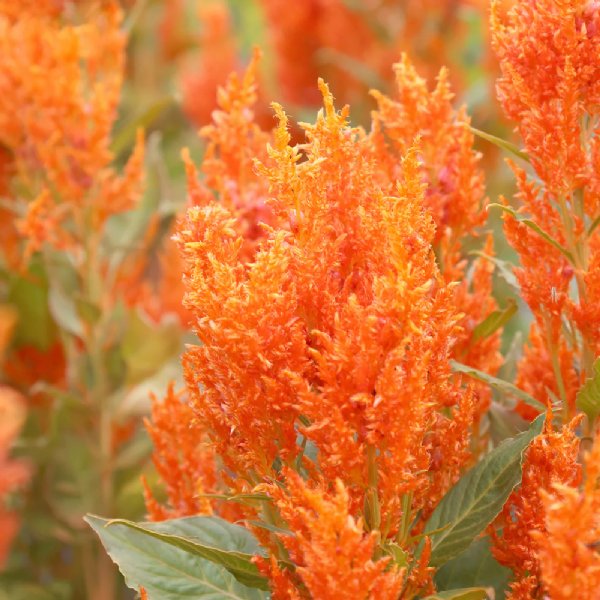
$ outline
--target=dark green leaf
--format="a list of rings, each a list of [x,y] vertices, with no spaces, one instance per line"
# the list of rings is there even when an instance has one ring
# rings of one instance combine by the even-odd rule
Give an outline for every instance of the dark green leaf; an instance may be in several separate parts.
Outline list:
[[[462,588],[479,585],[495,589],[495,598],[503,598],[505,591],[512,576],[511,570],[499,564],[493,556],[491,552],[489,536],[487,536],[476,540],[463,552],[440,568],[436,574],[435,581],[438,589],[449,589]]]
[[[264,590],[268,589],[267,580],[259,572],[251,560],[260,550],[256,540],[248,530],[215,517],[192,517],[153,523],[136,523],[120,519],[111,521],[89,515],[85,519],[100,537],[108,552],[121,569],[127,580],[136,586],[159,589],[170,581],[168,590],[174,592],[178,590],[176,582],[179,570],[188,568],[195,561],[200,579],[195,585],[201,585],[203,565],[207,561],[228,572],[242,585]],[[250,598],[261,598],[265,596],[253,594],[233,597]],[[144,560],[148,562],[143,571],[141,565]],[[218,581],[228,581],[222,574]],[[218,572],[211,568],[210,577]],[[168,598],[188,597],[173,595]],[[157,570],[161,575],[156,578]]]
[[[600,413],[600,357],[594,363],[592,376],[588,378],[577,394],[576,402],[578,409],[586,414],[591,426]]]
[[[496,517],[512,491],[520,482],[522,474],[521,470],[522,454],[529,444],[542,430],[545,415],[541,415],[532,423],[529,430],[512,439],[505,441],[487,455],[458,481],[438,504],[425,527],[424,534],[444,528],[430,536],[432,552],[430,562],[432,566],[439,567],[455,557],[468,547],[472,542]]]
[[[476,369],[453,360],[450,361],[453,372],[462,374],[487,384],[491,387],[506,395],[516,397],[535,409],[540,412],[545,412],[546,408],[543,404],[524,391],[509,382],[503,380]]]

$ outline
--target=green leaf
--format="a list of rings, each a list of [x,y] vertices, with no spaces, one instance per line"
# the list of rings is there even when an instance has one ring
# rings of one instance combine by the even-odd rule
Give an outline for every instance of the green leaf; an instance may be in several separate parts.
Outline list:
[[[489,337],[508,322],[518,310],[517,302],[513,299],[509,299],[505,308],[500,310],[494,311],[490,314],[480,323],[473,330],[472,338],[474,342]]]
[[[450,590],[437,593],[433,595],[428,596],[423,600],[488,600],[489,596],[487,590],[484,588],[479,587],[477,588],[466,588]]]
[[[438,589],[449,589],[462,588],[479,585],[494,589],[496,598],[503,598],[512,574],[511,570],[499,564],[491,553],[490,540],[487,536],[476,540],[463,552],[440,568],[435,575],[435,582]]]
[[[585,383],[577,394],[576,400],[577,408],[587,415],[590,425],[592,425],[600,413],[600,358],[597,358],[593,366],[593,373],[591,377],[587,379]]]
[[[469,130],[476,136],[481,138],[525,161],[530,162],[529,156],[526,152],[519,150],[517,146],[508,141],[483,131],[468,125]]]
[[[454,360],[450,360],[450,364],[453,372],[462,374],[487,384],[498,391],[506,395],[513,396],[519,399],[540,412],[546,412],[546,406],[537,400],[532,396],[509,382],[493,376],[472,367],[465,365]]]
[[[556,240],[552,237],[536,223],[532,220],[519,213],[511,207],[497,203],[492,203],[488,205],[488,209],[493,207],[498,208],[511,215],[516,220],[521,223],[522,223],[537,233],[545,240],[559,251],[572,263],[574,262],[572,254]]]
[[[118,564],[129,585],[135,589],[144,586],[152,597],[152,590],[162,593],[156,598],[211,598],[207,592],[213,585],[220,586],[219,591],[234,589],[238,595],[211,596],[213,598],[265,598],[264,594],[250,590],[246,586],[268,590],[267,578],[262,577],[251,559],[261,551],[256,541],[248,530],[215,517],[192,517],[153,523],[136,523],[124,520],[108,520],[89,515],[85,519],[99,536],[112,559]],[[196,576],[193,583],[194,594],[180,594],[190,579],[182,575],[182,571]],[[218,567],[207,571],[207,564]],[[164,595],[165,590],[173,595]]]
[[[384,552],[390,556],[396,565],[400,568],[407,568],[409,565],[409,557],[406,551],[400,547],[397,543],[393,542],[385,544],[383,548]]]
[[[431,552],[430,566],[438,567],[454,558],[469,546],[472,542],[496,517],[512,491],[521,481],[521,466],[523,453],[531,441],[542,431],[545,415],[540,415],[531,425],[529,430],[512,439],[505,441],[487,455],[458,481],[442,499],[431,516],[425,527],[424,534],[444,528],[440,532],[430,534]]]
[[[513,272],[513,265],[509,262],[486,254],[481,251],[473,251],[468,254],[478,256],[493,263],[496,267],[498,273],[513,290],[516,294],[521,295],[520,286],[516,277]]]

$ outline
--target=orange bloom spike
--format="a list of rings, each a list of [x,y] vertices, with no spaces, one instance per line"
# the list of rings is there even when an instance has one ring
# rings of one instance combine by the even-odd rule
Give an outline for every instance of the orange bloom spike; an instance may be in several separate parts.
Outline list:
[[[547,535],[544,519],[544,493],[552,490],[555,485],[577,485],[581,478],[581,468],[577,461],[579,449],[579,439],[575,432],[581,421],[581,417],[576,417],[567,425],[556,431],[552,425],[552,414],[548,413],[544,432],[533,441],[526,452],[523,467],[523,477],[520,487],[512,493],[505,505],[495,525],[501,527],[501,532],[491,531],[494,542],[493,553],[498,561],[512,569],[516,579],[510,598],[516,599],[537,597],[528,594],[539,586],[541,582],[540,563],[538,557],[541,547],[547,543],[544,539]]]
[[[310,488],[296,473],[288,472],[286,479],[286,490],[273,486],[271,491],[282,518],[295,536],[281,535],[280,540],[285,546],[296,568],[297,585],[301,591],[306,588],[311,598],[333,600],[342,597],[381,600],[395,600],[401,593],[404,573],[395,568],[388,568],[389,558],[372,560],[377,534],[364,532],[362,523],[354,520],[351,514],[348,494],[340,480],[336,481],[335,490],[330,493],[318,488]],[[285,592],[273,598],[294,598],[293,594]]]
[[[158,473],[166,487],[168,506],[161,506],[155,499],[146,482],[144,482],[147,509],[151,520],[162,520],[170,518],[200,514],[209,514],[213,512],[211,502],[200,494],[214,493],[216,485],[215,456],[207,442],[204,431],[196,420],[191,409],[175,391],[171,383],[164,400],[160,401],[153,397],[152,410],[152,421],[146,421],[146,426],[154,445],[153,461]]]
[[[581,491],[572,485],[556,485],[542,495],[545,518],[545,532],[536,532],[532,534],[538,545],[538,559],[540,564],[544,588],[552,600],[569,600],[574,597],[596,599],[600,589],[600,556],[597,548],[600,537],[600,446],[597,434],[592,451],[585,457],[586,481]]]

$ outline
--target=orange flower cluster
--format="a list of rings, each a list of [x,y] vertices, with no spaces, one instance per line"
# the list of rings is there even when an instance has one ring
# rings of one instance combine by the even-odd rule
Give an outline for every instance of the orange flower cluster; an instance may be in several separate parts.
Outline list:
[[[286,491],[273,486],[273,495],[282,517],[295,535],[286,535],[281,537],[291,560],[297,567],[294,578],[282,571],[273,557],[270,562],[265,559],[259,559],[259,565],[271,579],[274,598],[296,600],[305,597],[298,589],[308,592],[308,597],[326,600],[343,597],[352,598],[376,598],[380,600],[397,600],[403,588],[403,574],[394,567],[387,569],[390,559],[373,561],[373,554],[377,541],[377,533],[364,534],[364,523],[355,521],[350,511],[348,493],[341,481],[337,479],[334,491],[328,493],[320,489],[312,489],[292,470],[286,477]]]
[[[115,121],[123,77],[125,36],[120,28],[122,17],[117,2],[90,2],[80,5],[82,24],[65,24],[57,3],[40,3],[39,10],[19,9],[18,19],[13,20],[12,9],[0,13],[0,143],[9,152],[16,181],[13,191],[17,212],[25,202],[25,215],[17,225],[20,233],[29,240],[28,253],[38,250],[45,241],[60,248],[85,241],[80,238],[87,223],[94,229],[100,228],[108,216],[130,208],[138,197],[142,175],[143,141],[141,136],[122,176],[110,167],[114,157],[110,149],[111,131]]]
[[[215,455],[203,435],[201,427],[194,426],[195,416],[191,407],[182,401],[181,395],[176,393],[171,384],[165,398],[160,402],[153,398],[152,413],[152,422],[147,421],[147,427],[155,448],[154,457],[154,464],[161,479],[166,485],[169,507],[163,507],[155,499],[148,485],[144,482],[147,509],[151,519],[157,521],[184,515],[212,514],[211,503],[200,495],[216,492],[217,475],[215,468]]]
[[[597,441],[586,459],[586,480],[582,490],[572,485],[555,485],[553,489],[542,495],[545,518],[545,536],[538,532],[533,534],[539,543],[538,557],[545,587],[551,600],[569,600],[576,597],[597,600],[600,596],[600,554],[598,550],[598,540],[600,540],[600,445]]]
[[[398,177],[399,156],[406,152],[411,140],[420,137],[421,175],[427,183],[425,203],[436,224],[434,244],[444,278],[448,282],[460,282],[456,290],[456,304],[464,314],[461,324],[462,332],[453,352],[460,361],[487,372],[494,374],[501,364],[499,349],[499,333],[479,339],[473,339],[473,329],[498,306],[491,294],[493,267],[484,261],[475,261],[470,277],[466,277],[467,263],[461,249],[466,239],[474,235],[485,222],[484,200],[484,176],[478,164],[481,156],[473,150],[473,136],[467,127],[469,120],[464,108],[455,113],[451,102],[453,95],[450,90],[446,68],[441,70],[434,90],[429,92],[425,81],[419,76],[405,54],[395,67],[396,83],[396,98],[392,99],[376,91],[372,92],[377,102],[378,110],[374,113],[375,143],[382,149],[386,147],[386,139],[391,141],[391,151],[388,157],[388,176],[392,179]],[[485,411],[490,391],[482,386],[477,390],[482,396],[481,411]],[[484,250],[486,255],[493,255],[492,241],[490,237]]]
[[[407,529],[418,511],[425,519],[468,462],[470,433],[480,413],[477,396],[450,372],[448,360],[459,344],[466,344],[471,332],[462,309],[473,308],[472,322],[494,306],[488,302],[490,272],[479,267],[471,289],[457,287],[453,279],[465,270],[460,242],[448,225],[461,222],[461,234],[474,233],[481,224],[482,179],[462,113],[455,114],[444,73],[431,93],[405,58],[397,67],[398,99],[376,94],[379,106],[370,132],[349,125],[348,107],[337,112],[327,85],[319,83],[325,104],[314,124],[300,124],[307,143],[292,146],[287,117],[280,106],[274,105],[279,125],[269,134],[256,125],[251,107],[256,100],[256,56],[242,79],[234,74],[219,95],[220,110],[214,114],[214,124],[201,132],[210,142],[202,167],[203,183],[186,155],[190,206],[176,234],[185,262],[186,305],[202,345],[190,347],[183,358],[187,389],[197,420],[184,447],[174,441],[188,438],[172,429],[187,409],[171,394],[150,427],[156,446],[155,460],[166,481],[170,505],[178,515],[199,510],[198,497],[190,499],[191,490],[207,489],[202,469],[214,474],[214,463],[201,444],[207,435],[223,468],[221,485],[228,494],[262,491],[269,494],[273,524],[291,528],[297,535],[294,541],[258,529],[256,533],[277,558],[285,548],[299,568],[296,574],[265,563],[278,598],[336,597],[330,580],[318,577],[317,562],[334,560],[332,575],[348,574],[349,593],[378,598],[407,586],[416,594],[433,589],[426,551],[406,582],[402,571],[384,571],[388,559],[372,560],[375,541],[399,540],[410,554],[415,550],[407,541]],[[497,361],[497,338],[483,361],[493,368]],[[347,539],[348,549],[331,558],[331,544]],[[325,522],[314,519],[321,507],[331,507],[331,519]],[[150,499],[149,510],[154,519],[168,515]],[[441,249],[441,272],[433,247]],[[180,487],[175,472],[188,480]],[[365,558],[349,564],[351,554]],[[249,507],[245,514],[255,516],[258,509]],[[295,472],[310,480],[303,484]]]
[[[526,453],[523,468],[523,477],[521,485],[509,498],[504,507],[491,532],[494,540],[493,552],[499,562],[511,568],[515,575],[515,581],[512,585],[509,597],[513,600],[529,600],[540,597],[540,593],[543,588],[539,553],[549,543],[544,510],[545,495],[557,485],[566,486],[577,486],[581,478],[581,468],[578,462],[579,440],[575,431],[581,420],[578,416],[569,424],[557,431],[552,427],[552,413],[546,419],[545,431],[532,442]],[[498,525],[501,529],[499,533],[494,532]]]
[[[598,105],[600,98],[600,68],[597,58],[600,48],[600,12],[596,1],[520,0],[506,12],[497,1],[492,12],[493,44],[503,72],[498,85],[498,94],[506,114],[517,123],[530,160],[541,183],[534,182],[523,169],[514,164],[521,204],[520,213],[528,213],[542,233],[516,218],[508,217],[505,222],[506,237],[519,254],[522,267],[516,273],[523,295],[536,317],[531,334],[532,346],[520,365],[518,381],[544,402],[548,396],[546,387],[563,401],[566,415],[573,414],[576,390],[591,372],[592,361],[600,352],[600,230],[594,226],[600,213],[600,148],[597,124]]]

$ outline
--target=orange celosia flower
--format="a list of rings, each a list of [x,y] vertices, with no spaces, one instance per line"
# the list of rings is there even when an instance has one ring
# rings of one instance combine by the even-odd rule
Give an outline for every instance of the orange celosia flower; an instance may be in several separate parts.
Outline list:
[[[244,239],[242,254],[247,260],[253,257],[257,244],[264,232],[261,223],[268,224],[273,220],[271,209],[267,206],[268,184],[255,174],[254,161],[267,159],[267,143],[271,138],[270,132],[263,131],[256,121],[254,111],[257,100],[257,70],[261,52],[256,50],[243,78],[234,73],[229,76],[226,86],[218,91],[218,108],[213,115],[213,123],[202,128],[199,134],[208,142],[202,165],[202,171],[205,176],[203,184],[198,183],[196,170],[188,156],[184,155],[188,181],[188,191],[191,204],[203,204],[216,193],[226,207],[237,216],[236,228],[238,232]]]
[[[541,547],[547,544],[544,516],[544,492],[552,489],[554,485],[577,485],[581,477],[581,468],[578,462],[579,440],[575,431],[581,420],[578,416],[559,430],[555,430],[552,424],[552,413],[547,416],[544,432],[533,441],[526,452],[523,467],[523,475],[520,487],[511,494],[495,524],[501,528],[500,532],[491,531],[494,542],[493,553],[497,560],[513,570],[516,580],[511,589],[510,598],[517,600],[527,600],[541,597],[538,592],[540,585],[540,566],[538,555]],[[532,532],[537,532],[537,536],[532,536]]]
[[[503,73],[498,83],[499,98],[507,115],[516,121],[532,165],[541,181],[535,184],[523,170],[514,165],[522,211],[529,213],[543,234],[513,217],[506,218],[505,231],[509,242],[518,252],[522,267],[516,273],[524,298],[533,311],[536,321],[533,340],[540,358],[533,357],[533,346],[520,370],[527,375],[536,371],[545,384],[532,383],[545,401],[545,386],[559,396],[567,408],[566,415],[573,415],[575,389],[589,376],[598,346],[600,287],[598,283],[599,232],[589,229],[600,212],[596,117],[600,90],[600,67],[596,58],[600,49],[600,15],[597,2],[590,0],[518,0],[506,11],[499,2],[494,3],[492,14],[493,44]]]
[[[213,513],[211,502],[200,495],[216,492],[215,453],[208,444],[203,429],[196,420],[193,411],[171,385],[163,401],[153,398],[152,407],[152,422],[147,421],[146,425],[154,446],[153,462],[161,479],[166,486],[168,505],[163,507],[155,499],[148,485],[144,482],[147,508],[151,519],[157,521],[175,517],[199,514],[209,514]]]
[[[551,600],[570,600],[574,598],[597,600],[600,596],[600,555],[598,551],[598,541],[600,537],[600,447],[597,435],[593,448],[586,458],[586,482],[581,491],[572,485],[556,485],[542,495],[544,515],[545,532],[532,534],[538,545],[538,556],[544,588]]]
[[[276,562],[258,561],[263,571],[274,575],[270,578],[276,582],[273,591],[273,599],[280,600],[309,597],[324,600],[333,600],[342,597],[361,599],[394,600],[398,598],[403,586],[403,572],[393,567],[388,569],[389,558],[373,560],[373,553],[376,543],[376,533],[365,533],[363,524],[355,521],[350,510],[349,496],[341,481],[336,480],[335,491],[327,492],[322,489],[309,487],[295,472],[288,472],[286,479],[286,491],[274,485],[270,491],[281,516],[295,535],[280,535],[279,539],[289,553],[289,557],[296,566],[295,572],[281,571]]]
[[[368,530],[380,529],[383,539],[392,538],[417,510],[426,518],[469,461],[469,438],[476,414],[475,396],[449,371],[448,358],[462,332],[454,287],[440,274],[432,248],[436,228],[427,206],[421,147],[407,144],[399,167],[392,169],[392,153],[380,142],[377,127],[372,135],[348,125],[348,108],[336,112],[328,87],[320,82],[325,106],[314,124],[301,124],[308,143],[292,147],[283,108],[274,106],[279,120],[266,156],[260,145],[269,138],[244,117],[242,98],[252,96],[252,70],[243,81],[233,78],[222,99],[224,109],[208,133],[214,141],[205,167],[208,185],[219,193],[220,203],[199,183],[188,160],[191,206],[176,235],[185,260],[186,303],[202,346],[190,347],[184,358],[184,373],[192,404],[227,472],[232,491],[247,491],[274,479],[292,487],[280,470],[300,469],[312,479],[342,482],[348,513]],[[272,217],[250,255],[245,248],[243,198],[263,200],[267,189]],[[417,589],[431,589],[431,573],[424,557],[409,584]],[[271,573],[278,594],[293,597],[285,575],[273,567]],[[306,442],[318,448],[317,463],[303,451]],[[249,161],[256,144],[259,158],[254,172]],[[409,515],[402,508],[402,497],[411,498]]]
[[[536,322],[530,327],[529,338],[529,344],[525,346],[523,358],[519,361],[515,383],[518,387],[544,402],[552,401],[552,393],[556,398],[560,397],[560,391],[556,379],[551,357],[547,349],[546,341]],[[566,393],[567,405],[573,410],[575,405],[576,395],[581,383],[573,362],[573,354],[564,340],[561,339],[555,351],[562,379]],[[530,406],[519,400],[515,410],[524,418],[531,421],[540,413]]]
[[[424,79],[419,76],[404,54],[401,60],[395,67],[396,89],[395,99],[391,99],[378,92],[373,92],[379,108],[374,115],[375,124],[374,141],[389,154],[389,178],[398,178],[398,155],[404,153],[413,139],[419,137],[421,176],[426,183],[425,202],[436,223],[434,243],[443,274],[447,282],[461,281],[456,290],[455,304],[465,313],[461,323],[462,329],[453,354],[461,361],[493,375],[502,363],[499,352],[500,332],[479,340],[473,340],[473,329],[498,307],[491,294],[493,268],[481,258],[473,263],[472,277],[467,276],[467,262],[462,252],[462,247],[468,235],[477,236],[479,228],[485,223],[484,198],[484,177],[479,165],[480,155],[473,150],[473,136],[468,127],[469,120],[464,109],[455,111],[451,103],[453,96],[450,90],[446,70],[441,69],[435,90],[430,92]],[[478,386],[478,392],[481,397],[479,412],[483,414],[489,401],[490,392],[487,386]],[[493,255],[492,238],[488,237],[484,251],[486,255]],[[386,147],[385,139],[391,140],[391,147]]]
[[[143,141],[141,137],[123,175],[119,175],[111,169],[110,133],[115,121],[123,75],[125,37],[120,28],[122,15],[116,2],[88,3],[85,8],[86,23],[79,25],[64,24],[58,19],[48,19],[26,11],[13,23],[9,15],[0,13],[1,48],[0,53],[0,142],[13,153],[22,195],[31,199],[50,190],[60,208],[55,218],[64,220],[71,216],[80,230],[85,219],[91,218],[92,226],[99,227],[109,215],[128,209],[139,194],[143,153]],[[34,214],[30,213],[28,223],[35,230]]]

